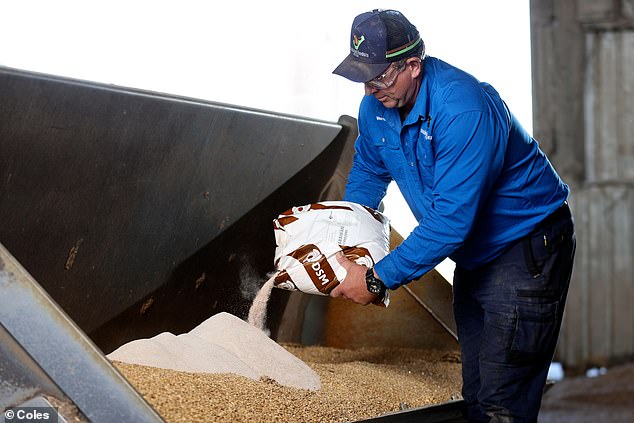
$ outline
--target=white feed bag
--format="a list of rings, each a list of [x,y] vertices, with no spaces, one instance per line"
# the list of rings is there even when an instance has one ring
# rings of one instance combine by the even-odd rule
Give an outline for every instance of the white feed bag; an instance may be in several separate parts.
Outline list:
[[[292,208],[282,213],[273,221],[276,241],[274,286],[282,289],[297,290],[310,294],[327,295],[346,277],[346,271],[338,262],[335,256],[337,252],[342,251],[348,259],[370,268],[389,253],[389,240],[390,228],[388,219],[379,212],[356,203],[341,201],[325,201]],[[386,305],[390,302],[387,292],[385,298],[377,299],[376,303]]]

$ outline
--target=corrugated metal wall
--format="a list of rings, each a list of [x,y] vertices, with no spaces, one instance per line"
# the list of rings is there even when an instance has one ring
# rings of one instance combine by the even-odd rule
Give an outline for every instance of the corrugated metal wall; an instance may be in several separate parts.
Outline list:
[[[556,357],[567,366],[581,369],[596,365],[607,365],[634,358],[634,1],[593,0],[561,1],[532,0],[531,17],[533,49],[535,136],[540,139],[553,162],[573,191],[571,202],[575,217],[577,233],[577,253],[566,313]]]
[[[559,343],[558,358],[568,366],[584,368],[589,366],[606,365],[626,359],[631,356],[634,349],[634,290],[632,279],[634,268],[632,263],[634,239],[634,226],[632,219],[634,208],[634,190],[630,187],[606,186],[594,186],[575,191],[572,201],[577,231],[577,253],[573,277],[568,300],[564,325]]]

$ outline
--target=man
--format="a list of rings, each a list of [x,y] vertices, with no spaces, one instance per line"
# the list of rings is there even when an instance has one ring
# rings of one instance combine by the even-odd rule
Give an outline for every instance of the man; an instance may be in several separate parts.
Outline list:
[[[344,199],[377,209],[390,181],[395,180],[419,224],[405,241],[370,270],[339,255],[339,261],[349,273],[332,294],[366,305],[387,289],[394,289],[425,274],[448,256],[455,261],[454,288],[454,309],[462,355],[463,396],[467,405],[469,422],[536,422],[549,364],[555,349],[572,269],[575,246],[573,222],[566,200],[570,193],[536,143],[512,115],[493,87],[434,57],[425,57],[424,43],[417,30],[400,12],[376,10],[358,15],[352,24],[350,53],[333,73],[366,85],[358,116],[359,135]]]

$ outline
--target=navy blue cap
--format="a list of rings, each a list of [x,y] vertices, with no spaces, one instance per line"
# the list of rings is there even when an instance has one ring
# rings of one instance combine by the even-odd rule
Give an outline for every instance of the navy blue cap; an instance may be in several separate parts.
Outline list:
[[[384,72],[391,63],[409,57],[419,54],[424,50],[424,44],[417,29],[400,12],[393,10],[375,10],[358,15],[354,20],[351,31],[350,53],[333,72],[355,82],[367,82]]]

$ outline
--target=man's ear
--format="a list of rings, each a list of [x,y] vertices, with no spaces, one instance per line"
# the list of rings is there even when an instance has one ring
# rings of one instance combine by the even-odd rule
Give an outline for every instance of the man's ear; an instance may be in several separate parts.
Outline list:
[[[416,58],[411,58],[407,60],[407,66],[410,66],[412,78],[416,78],[421,74],[422,70],[422,64],[420,59]]]

